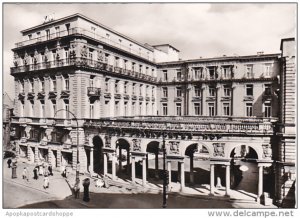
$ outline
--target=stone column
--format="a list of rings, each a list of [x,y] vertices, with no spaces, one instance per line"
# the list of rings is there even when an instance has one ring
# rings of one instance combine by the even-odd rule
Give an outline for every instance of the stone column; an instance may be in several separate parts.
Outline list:
[[[38,163],[39,157],[38,158],[39,151],[37,146],[35,146],[34,158],[34,162],[37,163]]]
[[[190,159],[190,184],[193,185],[194,183],[194,174],[193,167],[194,169],[193,162],[193,154],[191,154]]]
[[[107,153],[103,153],[104,161],[104,167],[103,171],[104,173],[103,172],[105,178],[107,175],[107,168],[108,162]]]
[[[120,146],[119,147],[119,159],[118,163],[119,167],[119,173],[121,173],[122,169],[122,150]]]
[[[27,158],[30,163],[32,159],[32,154],[31,156],[32,152],[30,145],[28,143],[27,148]]]
[[[126,165],[127,175],[131,174],[130,173],[130,153],[128,148],[127,150],[127,167]]]
[[[158,153],[159,152],[155,153],[155,178],[159,179],[157,178],[159,178],[158,169]]]
[[[112,180],[116,180],[116,163],[114,162],[116,162],[115,158],[116,160],[116,155],[114,152],[112,155]]]
[[[215,178],[214,171],[215,167],[214,164],[211,164],[210,167],[210,194],[213,195],[214,195],[214,188],[215,190],[214,184],[215,180],[214,182]]]
[[[259,165],[258,166],[259,169],[258,174],[259,178],[258,179],[258,191],[257,202],[260,202],[260,197],[262,196],[263,192],[263,166]]]
[[[146,184],[146,177],[147,173],[146,164],[146,157],[143,157],[142,161],[143,173],[143,186],[147,185]]]
[[[172,171],[171,166],[171,161],[167,161],[167,168],[169,176],[169,185],[168,186],[170,190],[171,187],[171,169]]]
[[[90,148],[90,170],[89,168],[90,173],[93,173],[94,171],[94,149],[92,148]]]
[[[230,192],[230,165],[226,165],[226,194],[224,195],[229,196]]]
[[[131,158],[132,172],[132,183],[135,184],[135,158],[133,155]]]
[[[180,162],[180,166],[181,178],[181,190],[182,192],[185,186],[185,174],[184,163],[184,159],[183,162]]]

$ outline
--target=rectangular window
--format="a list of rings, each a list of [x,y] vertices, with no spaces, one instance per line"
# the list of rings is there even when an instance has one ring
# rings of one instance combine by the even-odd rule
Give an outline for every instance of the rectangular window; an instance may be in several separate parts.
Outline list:
[[[253,65],[247,65],[246,68],[246,77],[249,78],[253,78]]]
[[[30,89],[32,90],[30,90],[33,94],[34,92],[34,81],[30,81],[30,87],[31,85]]]
[[[264,94],[267,95],[271,95],[271,84],[265,84],[264,87],[265,87]]]
[[[133,114],[131,115],[135,115],[136,111],[136,103],[134,102],[132,102],[132,110]]]
[[[247,84],[246,87],[246,96],[253,96],[253,84]]]
[[[201,97],[201,88],[199,86],[195,86],[194,91],[195,89],[195,97]]]
[[[211,67],[207,68],[209,69],[209,78],[212,79],[216,79],[217,78],[216,71],[216,67]]]
[[[142,96],[142,85],[140,85],[139,88],[139,95]]]
[[[180,81],[182,76],[181,71],[181,69],[177,69],[177,80],[179,80]]]
[[[42,119],[43,118],[45,117],[45,105],[43,101],[41,101],[41,115],[40,113]]]
[[[52,101],[52,108],[53,112],[52,110],[53,114],[52,112],[53,116],[54,116],[56,112],[56,101]]]
[[[181,97],[182,95],[182,91],[181,87],[176,87],[176,95],[177,97]]]
[[[69,111],[69,103],[65,103],[65,111],[66,109],[65,113],[66,117],[65,115],[66,119],[68,119],[70,118],[70,115],[68,111]]]
[[[124,93],[127,94],[128,84],[128,82],[125,82],[124,85]]]
[[[58,25],[56,28],[55,26],[56,37],[59,37],[60,35],[60,27]]]
[[[181,116],[181,103],[176,103],[176,114],[177,116]]]
[[[128,102],[124,102],[124,115],[127,116],[128,114]]]
[[[215,116],[215,104],[213,103],[208,103],[208,106],[209,116]]]
[[[272,72],[271,71],[272,64],[265,64],[264,69],[264,74],[266,77],[270,77]]]
[[[194,71],[194,77],[196,80],[204,78],[203,68],[195,68]]]
[[[162,87],[163,91],[163,97],[166,98],[168,97],[168,88],[166,87]]]
[[[271,103],[264,103],[264,117],[271,117]]]
[[[213,86],[209,86],[209,96],[211,97],[215,97],[215,87]]]
[[[90,118],[93,119],[94,117],[94,104],[90,104]]]
[[[46,31],[46,39],[49,40],[50,38],[50,30],[48,28]]]
[[[252,103],[246,103],[246,116],[249,117],[253,116],[253,107]]]
[[[230,104],[228,103],[223,103],[223,115],[225,116],[229,116],[230,114]]]
[[[135,88],[136,84],[134,83],[133,82],[132,89],[132,94],[135,95]]]
[[[29,115],[34,116],[34,101],[30,101],[31,111],[30,112],[31,114]]]
[[[142,102],[140,102],[139,105],[139,115],[142,115]]]
[[[44,80],[41,80],[41,84],[40,91],[43,92],[44,92],[45,83]]]
[[[105,81],[105,91],[108,92],[109,90],[109,80],[107,78]]]
[[[115,104],[115,115],[118,116],[119,114],[119,101],[116,101]]]
[[[163,108],[163,114],[164,116],[168,115],[168,110],[167,103],[164,103],[162,104]]]
[[[118,83],[116,80],[115,85],[115,93],[118,93],[119,92]]]
[[[223,75],[224,79],[229,79],[230,78],[231,70],[230,72],[230,67],[224,67],[223,70]]]
[[[224,97],[230,97],[231,95],[231,90],[230,86],[224,86]]]
[[[24,91],[24,84],[21,80],[19,83],[20,91],[20,93],[23,93]]]
[[[29,40],[33,39],[32,38],[32,34],[29,34],[28,37]]]
[[[201,115],[201,111],[199,110],[201,110],[200,105],[200,103],[194,103],[195,116],[196,115]]]
[[[69,78],[67,78],[69,77],[65,78],[65,90],[67,90],[68,92],[69,88]]]
[[[40,35],[41,36],[40,32],[35,33],[37,34],[37,40],[38,42],[41,41]]]
[[[167,70],[163,70],[163,81],[168,81],[168,79]]]
[[[142,70],[143,66],[141,64],[139,67],[139,73],[143,73]]]

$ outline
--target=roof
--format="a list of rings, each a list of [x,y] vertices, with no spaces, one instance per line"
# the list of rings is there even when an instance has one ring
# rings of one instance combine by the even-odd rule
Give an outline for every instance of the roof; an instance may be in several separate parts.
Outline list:
[[[179,50],[173,46],[169,44],[160,44],[158,45],[152,45],[152,47],[155,47],[153,48],[160,46],[168,46],[179,52],[181,51]]]
[[[109,31],[115,33],[115,34],[127,39],[128,40],[139,45],[140,46],[149,50],[151,51],[155,50],[150,46],[148,46],[137,41],[131,38],[116,31],[102,24],[79,13],[78,13],[65,17],[50,21],[46,23],[41,24],[21,31],[21,33],[26,34],[26,32],[33,30],[38,28],[47,26],[52,25],[59,22],[77,17],[79,17],[88,21]]]
[[[179,64],[188,63],[199,62],[216,61],[221,61],[228,60],[226,61],[233,60],[242,60],[249,59],[266,58],[278,58],[280,55],[280,53],[273,53],[275,54],[270,54],[254,55],[236,56],[227,56],[207,58],[193,59],[179,61],[167,62],[162,62],[157,64],[163,64],[161,65],[168,64]]]
[[[283,42],[286,41],[295,41],[295,38],[283,38],[285,39],[281,39],[280,50],[282,50]]]

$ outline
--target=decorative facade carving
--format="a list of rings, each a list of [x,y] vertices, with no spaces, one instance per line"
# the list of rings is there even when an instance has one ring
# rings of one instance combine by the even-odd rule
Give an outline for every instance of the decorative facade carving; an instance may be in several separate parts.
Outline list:
[[[107,148],[111,148],[111,136],[110,135],[106,135],[105,138],[105,147]]]
[[[263,158],[271,158],[272,156],[272,152],[271,145],[269,144],[264,144],[263,146],[262,144],[263,150]]]
[[[225,157],[225,153],[224,149],[225,147],[225,143],[213,143],[214,151],[214,156]]]
[[[169,141],[170,154],[180,155],[179,154],[179,146],[180,142],[178,141]]]
[[[99,62],[103,62],[104,60],[104,54],[101,50],[97,50],[97,59]]]
[[[141,152],[141,139],[133,139],[132,142],[133,142],[132,149],[134,151]]]

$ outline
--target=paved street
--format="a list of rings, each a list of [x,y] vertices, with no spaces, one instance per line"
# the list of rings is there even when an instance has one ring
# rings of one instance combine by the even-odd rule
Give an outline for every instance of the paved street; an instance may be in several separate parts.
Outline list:
[[[157,181],[149,180],[147,184],[147,188],[142,187],[140,179],[137,179],[137,184],[133,187],[130,180],[118,178],[116,182],[120,185],[114,185],[107,188],[95,188],[95,179],[91,179],[90,192],[91,201],[87,203],[82,200],[83,194],[83,187],[81,186],[80,199],[74,199],[70,189],[66,181],[61,175],[59,171],[54,171],[54,176],[50,176],[50,185],[49,189],[43,189],[43,176],[36,180],[33,179],[33,165],[26,164],[26,160],[19,159],[17,171],[18,178],[14,179],[11,178],[11,169],[7,169],[6,160],[3,161],[4,187],[4,201],[3,208],[16,208],[20,207],[31,208],[161,208],[162,204],[162,196],[161,192],[162,188],[161,181]],[[172,183],[172,193],[169,194],[168,201],[168,208],[260,208],[274,208],[274,206],[264,206],[255,202],[253,196],[232,190],[231,197],[225,197],[225,188],[217,189],[214,197],[209,196],[209,186],[205,185],[193,187],[185,187],[184,191],[180,192],[180,183]],[[30,177],[29,181],[21,179],[24,166],[28,167]],[[71,185],[75,182],[75,175],[69,173],[68,180]],[[89,176],[87,175],[81,175],[80,178],[81,181]]]

